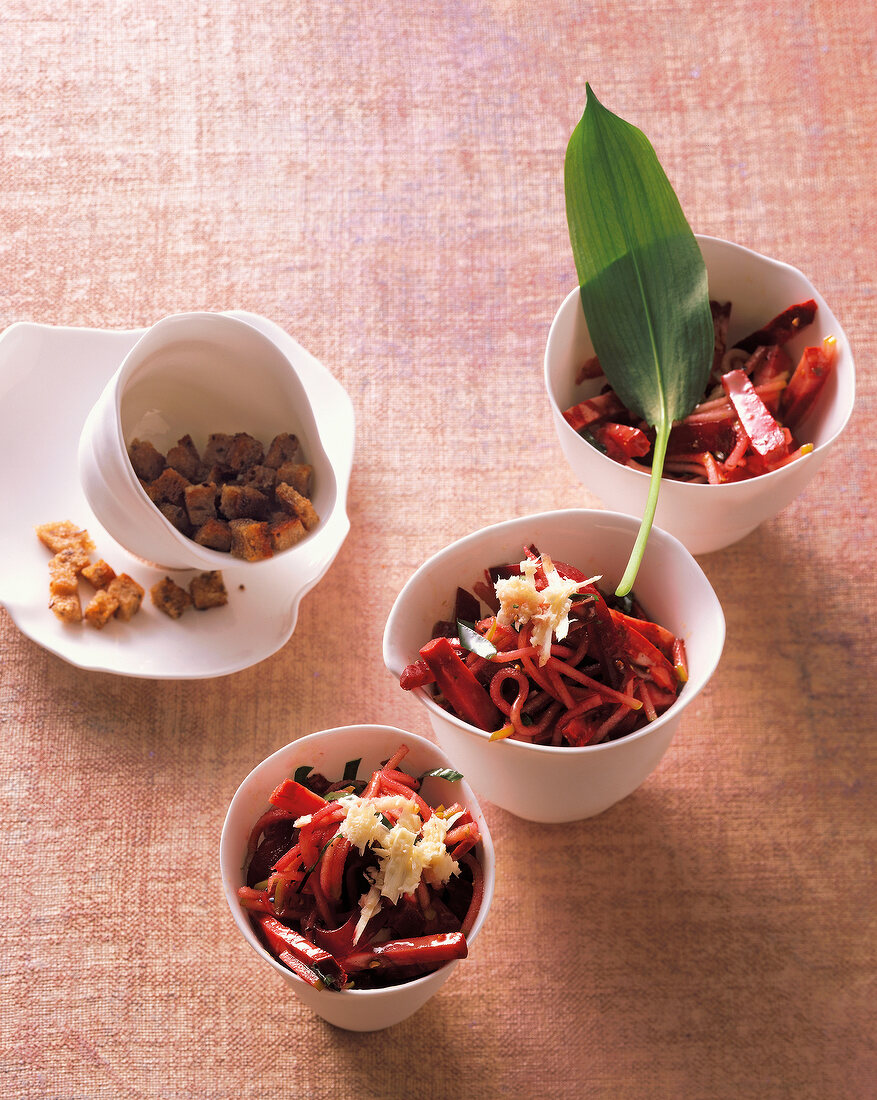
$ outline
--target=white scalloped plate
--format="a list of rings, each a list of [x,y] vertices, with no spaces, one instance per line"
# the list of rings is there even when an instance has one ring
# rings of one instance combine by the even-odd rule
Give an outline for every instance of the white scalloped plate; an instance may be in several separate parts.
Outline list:
[[[147,589],[165,574],[147,566],[119,546],[95,520],[78,481],[77,448],[84,419],[106,383],[141,334],[141,330],[109,331],[15,323],[0,335],[0,464],[5,480],[0,531],[0,600],[20,630],[36,643],[78,667],[129,676],[162,679],[189,679],[221,676],[250,666],[273,654],[288,641],[295,628],[300,602],[329,569],[350,528],[346,504],[354,447],[354,412],[347,392],[321,364],[276,324],[249,312],[232,313],[263,331],[293,362],[309,394],[320,435],[336,473],[339,503],[323,530],[314,536],[325,543],[318,567],[305,576],[291,569],[283,556],[250,572],[245,564],[232,564],[222,571],[230,597],[227,606],[202,612],[190,611],[173,621],[150,604],[148,594],[138,615],[128,624],[113,619],[101,632],[86,624],[64,625],[48,610],[48,553],[32,532],[35,525],[67,518],[88,529],[97,546],[96,555],[108,561],[117,572],[128,572]],[[173,574],[184,585],[192,573]]]

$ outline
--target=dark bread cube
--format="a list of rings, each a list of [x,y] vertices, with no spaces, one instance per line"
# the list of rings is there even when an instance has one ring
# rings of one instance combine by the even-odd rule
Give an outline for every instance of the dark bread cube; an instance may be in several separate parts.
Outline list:
[[[216,518],[207,520],[195,533],[193,537],[195,542],[208,548],[221,552],[229,552],[231,548],[232,538],[230,527],[225,521]]]
[[[268,449],[264,464],[276,469],[294,458],[298,450],[298,441],[295,435],[283,432],[275,436]]]
[[[203,461],[206,467],[217,466],[224,467],[233,441],[233,436],[223,433],[213,433],[209,437],[203,453]]]
[[[274,552],[278,553],[288,549],[302,539],[306,533],[305,527],[298,517],[284,515],[280,518],[273,519],[268,528]]]
[[[183,534],[188,536],[191,530],[191,525],[186,510],[178,504],[160,503],[158,506],[161,513],[172,525]]]
[[[190,581],[189,590],[194,606],[198,610],[203,610],[227,604],[228,598],[221,571],[211,571],[200,574]]]
[[[196,480],[201,464],[201,458],[191,436],[187,434],[178,440],[177,444],[168,451],[167,458],[167,465],[176,470],[189,481]]]
[[[239,473],[255,465],[263,463],[264,455],[264,448],[262,443],[247,433],[237,433],[234,437],[225,462],[232,471]]]
[[[269,509],[269,502],[267,497],[256,489],[249,486],[227,484],[222,486],[220,496],[219,511],[226,519],[230,520],[247,518],[252,519],[261,519],[267,517]]]
[[[231,531],[231,553],[234,557],[249,561],[256,561],[271,557],[273,553],[273,549],[267,522],[243,518],[231,520],[229,524]]]
[[[277,476],[277,472],[272,468],[266,465],[259,464],[250,467],[243,471],[239,479],[239,484],[253,488],[269,497],[273,497]]]
[[[200,527],[209,520],[216,517],[216,505],[217,489],[215,484],[199,484],[187,486],[184,491],[184,503],[191,524],[195,527]]]
[[[152,603],[161,611],[174,619],[178,619],[192,604],[192,599],[188,592],[177,584],[169,577],[165,578],[151,587],[150,592]]]
[[[128,446],[128,455],[136,475],[143,481],[151,482],[158,478],[167,464],[164,456],[150,442],[134,438]]]
[[[308,498],[298,492],[290,485],[284,482],[277,485],[275,496],[276,503],[285,513],[298,517],[308,531],[313,530],[319,522],[319,518],[312,504]]]
[[[309,497],[313,471],[313,467],[307,464],[288,462],[282,465],[277,471],[276,482],[290,484],[298,493]]]
[[[158,478],[146,485],[146,491],[152,501],[158,505],[165,503],[172,504],[182,507],[184,502],[184,489],[189,485],[189,481],[174,469],[166,467]]]

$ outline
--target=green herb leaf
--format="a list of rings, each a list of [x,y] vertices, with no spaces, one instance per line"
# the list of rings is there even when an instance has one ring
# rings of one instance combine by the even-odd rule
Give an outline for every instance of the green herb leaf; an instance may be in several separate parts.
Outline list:
[[[488,660],[496,655],[497,650],[483,635],[476,630],[474,624],[468,623],[458,619],[456,623],[459,639],[462,647]]]
[[[570,238],[580,285],[582,305],[594,347],[608,381],[627,407],[657,429],[649,494],[637,539],[617,594],[624,595],[632,588],[654,518],[671,423],[689,413],[704,392],[709,375],[714,340],[705,263],[696,240],[650,142],[641,131],[604,108],[588,85],[586,108],[568,143],[565,164],[565,195]]]
[[[346,762],[342,776],[343,780],[356,780],[358,771],[361,762],[361,758],[357,758]]]
[[[294,781],[302,785],[307,785],[308,778],[313,769],[313,766],[307,765],[302,765],[297,768],[294,773]]]
[[[456,782],[462,779],[463,775],[457,771],[447,768],[437,768],[425,772],[419,777],[421,780],[427,777],[435,777],[442,778],[451,782]]]

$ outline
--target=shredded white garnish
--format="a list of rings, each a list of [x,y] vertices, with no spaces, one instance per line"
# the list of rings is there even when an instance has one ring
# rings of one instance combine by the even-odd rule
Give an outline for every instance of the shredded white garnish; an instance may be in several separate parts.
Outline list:
[[[539,648],[539,666],[545,665],[549,657],[553,637],[562,642],[567,636],[570,624],[569,613],[572,604],[571,597],[581,589],[600,580],[599,575],[582,582],[572,581],[560,576],[550,558],[544,554],[538,559],[520,562],[521,575],[495,581],[495,593],[501,604],[496,621],[503,626],[522,626],[532,622],[531,642]],[[546,587],[540,590],[536,589],[535,578],[540,562],[547,581]]]
[[[355,944],[384,897],[395,905],[403,894],[414,893],[422,878],[433,886],[441,886],[459,871],[459,864],[451,858],[444,841],[450,823],[433,814],[426,822],[422,822],[416,803],[399,795],[365,799],[350,794],[337,801],[345,808],[345,816],[339,826],[339,833],[346,838],[362,853],[370,846],[378,860],[378,867],[370,873],[371,888],[360,899],[360,916],[354,935]],[[391,827],[383,816],[389,812],[398,819]]]

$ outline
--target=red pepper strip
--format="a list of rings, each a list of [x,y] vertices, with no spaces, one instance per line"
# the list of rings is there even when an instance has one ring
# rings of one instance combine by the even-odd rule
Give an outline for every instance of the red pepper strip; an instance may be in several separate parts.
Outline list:
[[[628,425],[612,422],[595,423],[589,429],[594,439],[605,451],[608,457],[618,462],[625,463],[628,459],[643,457],[651,451],[651,443],[645,433],[638,428]]]
[[[501,724],[501,718],[487,691],[457,655],[449,640],[445,638],[436,638],[427,643],[420,651],[420,655],[433,673],[440,690],[459,717],[482,730],[491,731]]]
[[[468,951],[465,936],[460,932],[451,932],[383,942],[347,955],[340,961],[348,973],[390,965],[400,966],[409,965],[429,965],[467,957]]]
[[[667,690],[675,690],[676,678],[672,665],[666,656],[622,615],[617,611],[610,609],[610,613],[625,635],[627,656],[635,664],[648,668],[655,683]]]
[[[596,735],[598,726],[590,716],[580,715],[572,718],[563,728],[562,735],[571,746],[578,747],[584,747],[593,741]]]
[[[287,951],[316,972],[326,985],[339,990],[347,980],[345,970],[331,954],[313,944],[307,939],[272,916],[259,914],[256,919],[272,951],[279,956],[281,952]]]
[[[603,698],[623,705],[635,710],[641,709],[642,703],[632,696],[616,691],[604,684],[597,682],[580,671],[553,657],[549,657],[545,667],[553,669],[559,673],[575,680],[592,689]]]
[[[454,827],[447,832],[444,839],[445,845],[449,848],[456,845],[462,841],[473,838],[473,844],[477,842],[480,837],[478,826],[472,821],[464,823],[455,823]]]
[[[434,676],[424,661],[419,660],[405,667],[400,677],[400,686],[405,690],[411,690],[436,681]]]
[[[381,774],[380,788],[384,793],[401,796],[412,801],[416,804],[422,821],[428,820],[432,815],[433,811],[426,801],[415,791],[406,785],[393,780],[384,773]]]
[[[673,651],[673,660],[676,671],[677,679],[683,683],[688,681],[688,668],[685,644],[683,639],[678,637],[674,640]]]
[[[267,826],[278,821],[286,821],[295,816],[288,811],[280,808],[274,808],[265,812],[256,823],[251,831],[248,843],[248,858],[252,858],[258,846],[258,842],[261,835]]]
[[[697,423],[679,422],[671,427],[667,450],[668,457],[707,451],[728,454],[735,442],[734,423],[729,411],[728,418]]]
[[[604,393],[588,400],[582,402],[564,411],[563,416],[577,432],[601,419],[624,412],[624,406],[614,391],[609,390]]]
[[[420,783],[417,779],[404,772],[397,769],[392,769],[386,764],[382,769],[382,777],[390,779],[413,790],[419,789]]]
[[[673,647],[676,639],[672,632],[655,622],[626,615],[624,613],[612,610],[612,617],[616,620],[620,619],[623,623],[636,631],[660,650],[668,660],[673,656]]]
[[[267,890],[257,890],[244,886],[238,888],[238,899],[242,907],[249,911],[260,912],[273,915],[274,909]]]
[[[781,429],[756,392],[750,381],[742,370],[733,370],[722,376],[722,385],[737,414],[754,450],[763,457],[771,460],[780,458],[788,453],[788,447]]]
[[[307,983],[317,988],[322,988],[324,983],[321,977],[307,965],[298,959],[289,950],[283,950],[276,955],[280,961]]]
[[[795,427],[810,409],[820,393],[832,370],[836,353],[836,341],[830,337],[822,347],[806,347],[781,399],[781,413],[785,421],[791,428]]]
[[[575,384],[578,385],[587,379],[599,377],[603,372],[598,357],[595,355],[587,359],[578,370],[575,379]]]
[[[274,791],[269,799],[272,804],[292,814],[297,817],[312,814],[327,804],[326,800],[306,787],[292,779],[285,779]]]
[[[302,854],[300,845],[298,842],[274,863],[272,870],[282,873],[288,872],[294,869],[296,864],[302,864]]]
[[[341,896],[345,863],[352,846],[350,841],[346,838],[337,833],[324,853],[319,865],[320,881],[321,888],[328,899],[334,903],[338,902]]]
[[[792,363],[788,351],[783,347],[775,345],[771,347],[757,349],[765,355],[761,356],[751,371],[747,371],[755,387],[759,387],[770,381],[783,375],[789,375],[792,370]],[[765,402],[771,410],[775,413],[776,398],[769,399],[765,397]]]
[[[736,343],[735,346],[751,353],[760,345],[783,345],[812,322],[817,311],[817,303],[811,299],[789,307],[774,318],[764,326]]]

